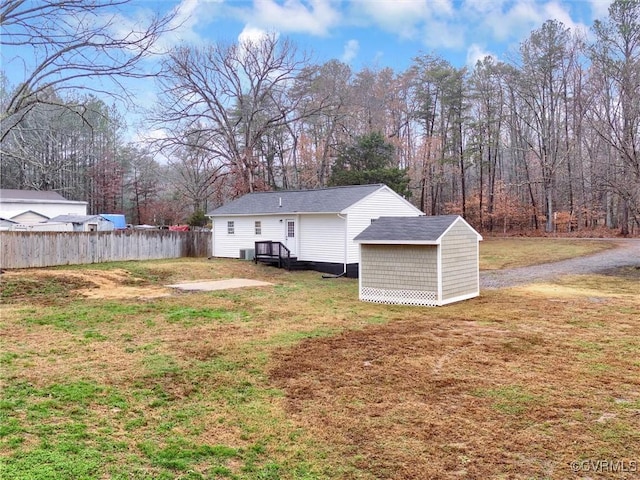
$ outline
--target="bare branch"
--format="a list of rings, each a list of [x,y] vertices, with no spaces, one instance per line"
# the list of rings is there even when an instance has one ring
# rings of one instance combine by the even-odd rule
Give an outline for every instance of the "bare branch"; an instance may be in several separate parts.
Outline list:
[[[13,46],[31,49],[32,56],[23,62],[25,71],[22,80],[1,108],[0,115],[0,140],[4,139],[8,133],[17,123],[16,117],[33,105],[45,101],[46,95],[52,89],[59,91],[65,89],[97,91],[128,100],[128,93],[119,83],[118,78],[142,78],[155,75],[138,68],[140,62],[152,55],[152,47],[161,35],[169,30],[175,13],[162,17],[157,16],[150,18],[146,24],[138,23],[128,28],[122,28],[123,18],[121,8],[128,4],[130,0],[99,0],[88,2],[84,0],[3,0],[0,6],[0,23],[3,29],[0,44],[4,51]],[[108,91],[94,86],[96,81],[105,78],[111,79],[116,91]]]

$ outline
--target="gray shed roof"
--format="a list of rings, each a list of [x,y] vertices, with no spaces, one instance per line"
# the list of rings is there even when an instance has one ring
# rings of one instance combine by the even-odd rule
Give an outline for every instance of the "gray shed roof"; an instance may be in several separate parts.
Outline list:
[[[245,215],[303,213],[339,213],[379,189],[386,188],[384,184],[367,185],[346,186],[312,190],[289,190],[251,193],[241,197],[208,213],[207,216]]]
[[[455,215],[444,215],[438,216],[398,217],[381,217],[376,220],[353,240],[360,243],[376,242],[374,243],[436,243],[447,230],[452,225],[459,219],[463,221],[462,217]]]
[[[70,223],[81,224],[101,217],[98,215],[59,215],[52,218],[48,222],[57,222]]]

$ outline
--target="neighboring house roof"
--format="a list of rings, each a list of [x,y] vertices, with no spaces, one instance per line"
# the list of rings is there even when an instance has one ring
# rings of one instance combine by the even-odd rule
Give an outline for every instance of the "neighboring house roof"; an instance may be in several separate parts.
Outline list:
[[[405,244],[438,244],[441,238],[452,225],[458,221],[462,221],[471,229],[475,231],[463,218],[457,215],[443,215],[439,216],[397,217],[382,217],[377,219],[353,240],[358,243]],[[483,238],[478,234],[479,239]]]
[[[59,222],[66,223],[83,224],[101,217],[98,215],[59,215],[52,218],[48,222]]]
[[[0,199],[5,200],[19,200],[38,201],[42,200],[55,201],[68,201],[63,196],[56,192],[52,191],[22,190],[16,189],[0,189]]]
[[[22,190],[14,189],[0,189],[0,202],[5,202],[16,203],[27,202],[31,203],[35,202],[50,203],[58,203],[62,202],[66,203],[85,204],[88,202],[80,201],[76,201],[68,200],[58,193],[53,191]]]
[[[311,213],[338,213],[342,211],[371,194],[380,189],[389,187],[383,184],[345,186],[311,190],[289,190],[251,193],[237,199],[206,214],[210,216],[247,215],[272,214]]]
[[[19,223],[13,220],[2,217],[0,217],[0,222],[8,222],[14,224],[16,224]]]
[[[127,227],[125,216],[126,215],[120,214],[100,214],[100,216],[107,220],[111,221],[116,229],[126,229]]]

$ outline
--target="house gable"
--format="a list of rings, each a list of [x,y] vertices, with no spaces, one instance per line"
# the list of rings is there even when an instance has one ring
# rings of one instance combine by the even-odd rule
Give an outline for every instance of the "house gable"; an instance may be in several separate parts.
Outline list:
[[[27,210],[12,217],[11,220],[17,223],[21,223],[25,222],[30,223],[41,222],[49,220],[49,217],[38,212],[31,210]]]
[[[479,294],[479,255],[478,242],[482,237],[460,217],[459,221],[454,222],[442,236],[441,247],[441,263],[442,273],[441,298],[443,302],[472,293]]]
[[[415,212],[416,215],[423,215],[425,214],[408,201],[386,185],[382,184],[380,189],[376,190],[354,203],[350,205],[339,213],[348,214],[359,208],[360,204],[370,202],[372,198],[378,195],[385,195],[385,198],[391,198],[395,197],[394,200],[400,203],[404,207],[411,211]]]
[[[423,213],[396,193],[391,189],[385,186],[345,210],[347,221],[347,263],[359,263],[359,246],[353,241],[356,237],[380,218],[392,215],[399,217],[421,217]]]

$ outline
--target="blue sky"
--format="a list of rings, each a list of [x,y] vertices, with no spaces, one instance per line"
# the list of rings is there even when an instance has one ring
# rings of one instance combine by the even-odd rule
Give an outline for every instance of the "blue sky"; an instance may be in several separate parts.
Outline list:
[[[398,71],[406,69],[414,57],[422,53],[435,53],[447,59],[456,66],[473,65],[476,60],[489,53],[501,59],[511,49],[517,49],[518,44],[547,19],[556,19],[575,30],[587,32],[594,19],[606,17],[610,0],[308,0],[257,0],[253,1],[223,0],[185,0],[173,2],[166,0],[160,6],[165,9],[176,9],[182,26],[165,39],[169,43],[180,41],[199,42],[222,40],[232,41],[244,36],[257,36],[264,32],[274,32],[291,38],[303,49],[312,52],[315,60],[321,62],[336,58],[350,64],[354,69],[391,67]]]

